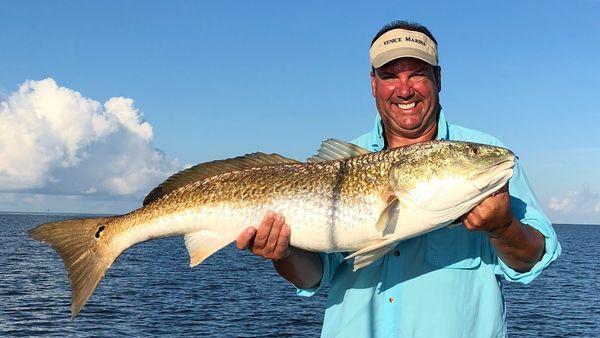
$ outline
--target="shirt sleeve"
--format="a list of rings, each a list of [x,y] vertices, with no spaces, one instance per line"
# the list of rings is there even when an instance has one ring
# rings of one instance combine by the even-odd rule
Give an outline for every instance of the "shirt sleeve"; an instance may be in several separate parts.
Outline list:
[[[302,296],[309,297],[315,294],[321,289],[329,284],[337,267],[343,262],[344,256],[340,253],[319,253],[320,258],[323,266],[323,275],[319,284],[311,288],[297,288],[296,294]]]
[[[530,271],[520,273],[510,267],[497,256],[497,263],[495,267],[495,274],[503,275],[506,280],[520,282],[526,284],[533,280],[552,262],[558,258],[562,250],[553,227],[538,203],[534,194],[529,185],[528,181],[517,159],[513,172],[513,176],[509,181],[509,190],[511,197],[511,208],[513,213],[521,222],[530,226],[538,230],[545,237],[545,252],[540,261],[535,264]]]

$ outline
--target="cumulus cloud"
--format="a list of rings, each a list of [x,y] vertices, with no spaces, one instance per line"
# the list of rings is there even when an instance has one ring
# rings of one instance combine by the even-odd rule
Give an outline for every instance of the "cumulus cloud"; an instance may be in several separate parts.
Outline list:
[[[180,169],[176,160],[172,160],[152,145],[153,131],[150,124],[142,120],[142,114],[135,108],[133,99],[121,97],[112,97],[104,103],[82,96],[79,92],[59,86],[52,78],[39,81],[27,81],[0,103],[0,192],[28,192],[40,194],[77,195],[143,195],[170,174]]]
[[[570,191],[565,196],[559,197],[553,197],[549,199],[548,207],[551,211],[557,214],[568,214],[576,212],[586,214],[595,214],[600,215],[600,193],[594,192],[583,188],[581,191]]]

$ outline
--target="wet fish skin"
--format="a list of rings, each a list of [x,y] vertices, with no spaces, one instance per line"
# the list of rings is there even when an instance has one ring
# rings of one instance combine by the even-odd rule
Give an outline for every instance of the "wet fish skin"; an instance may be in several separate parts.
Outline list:
[[[301,163],[275,155],[253,155],[206,165],[200,168],[212,174],[197,180],[184,173],[184,185],[167,185],[152,196],[144,207],[122,216],[73,220],[43,224],[29,232],[32,238],[48,243],[55,248],[66,264],[73,293],[72,318],[77,315],[112,263],[124,250],[138,243],[160,237],[184,235],[193,267],[235,239],[244,228],[259,221],[268,210],[283,213],[292,230],[291,245],[310,251],[335,252],[352,252],[356,269],[365,266],[387,252],[399,241],[433,230],[450,223],[472,208],[480,201],[503,186],[512,174],[514,155],[504,148],[462,142],[434,141],[379,152],[311,163]],[[338,143],[330,141],[335,158]]]

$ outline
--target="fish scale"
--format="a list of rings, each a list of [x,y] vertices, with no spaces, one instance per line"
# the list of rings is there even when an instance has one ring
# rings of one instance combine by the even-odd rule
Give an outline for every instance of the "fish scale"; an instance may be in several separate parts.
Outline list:
[[[358,233],[354,236],[343,236],[349,239],[358,238],[362,243],[373,240],[363,232],[375,232],[372,226],[377,220],[381,211],[378,195],[384,190],[390,190],[386,175],[380,170],[372,170],[369,166],[376,162],[378,156],[371,156],[371,159],[352,158],[328,163],[302,164],[275,166],[267,166],[239,172],[228,173],[214,177],[198,184],[178,190],[164,197],[159,204],[153,204],[130,215],[141,220],[135,222],[141,229],[150,226],[156,214],[167,215],[179,215],[183,209],[199,209],[193,218],[171,219],[169,228],[153,234],[153,238],[187,233],[202,229],[217,230],[223,226],[223,219],[239,230],[255,223],[269,210],[283,213],[294,234],[291,244],[317,251],[334,251],[349,250],[361,244],[353,240],[347,243],[340,241],[334,242],[334,236],[329,236],[327,241],[315,242],[314,237],[315,231],[327,231],[331,233],[352,231],[354,228]],[[124,219],[121,224],[131,224],[132,220]],[[192,227],[188,226],[192,219],[196,224]],[[160,213],[155,212],[157,208],[162,209]],[[134,228],[134,232],[143,233]]]

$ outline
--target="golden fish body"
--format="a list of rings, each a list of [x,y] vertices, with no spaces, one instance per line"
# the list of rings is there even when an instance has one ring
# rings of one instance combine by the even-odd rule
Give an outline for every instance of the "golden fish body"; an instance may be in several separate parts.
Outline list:
[[[201,230],[233,233],[236,237],[243,229],[260,221],[268,210],[284,214],[292,230],[291,244],[307,250],[328,252],[339,251],[355,251],[383,236],[374,227],[391,195],[387,172],[391,162],[380,162],[386,158],[382,153],[320,163],[274,165],[227,173],[183,188],[116,221],[119,225],[117,232],[128,232],[131,244],[151,238],[191,233]]]
[[[302,163],[273,154],[269,155],[259,153],[233,159],[202,164],[172,176],[148,195],[142,208],[121,216],[64,221],[44,224],[30,231],[31,237],[51,244],[60,254],[69,273],[73,294],[72,315],[76,316],[114,260],[130,246],[155,238],[185,234],[185,242],[194,266],[233,241],[246,227],[257,224],[269,210],[282,213],[291,229],[291,245],[314,252],[353,252],[355,270],[366,266],[392,249],[398,241],[427,232],[448,224],[472,208],[484,198],[502,187],[512,174],[514,155],[507,149],[463,142],[436,141],[374,153],[340,141],[328,140],[310,163]]]

